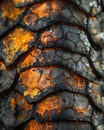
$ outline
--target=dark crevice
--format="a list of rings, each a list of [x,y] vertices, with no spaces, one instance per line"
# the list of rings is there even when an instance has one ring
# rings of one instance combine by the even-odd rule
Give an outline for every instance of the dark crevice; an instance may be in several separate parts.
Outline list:
[[[97,129],[93,122],[94,122],[92,119],[93,114],[95,110],[95,109],[94,107],[92,114],[91,112],[91,117],[90,118],[92,127],[94,130],[98,130]]]
[[[10,88],[1,93],[0,94],[0,102],[4,102],[6,99],[7,101],[7,99],[11,94],[15,86],[18,81],[19,77],[19,75],[18,73],[14,79],[14,81]]]
[[[86,90],[86,96],[89,102],[93,108],[100,112],[103,112],[102,109],[101,109],[94,103],[93,99],[89,96],[88,91],[88,81],[86,84],[86,88],[85,86]]]
[[[95,67],[90,57],[88,57],[89,61],[89,63],[92,67],[93,69],[93,73],[97,76],[96,79],[100,80],[104,78],[104,75],[99,72]]]
[[[104,11],[104,0],[100,0],[101,2],[101,6],[103,13]]]

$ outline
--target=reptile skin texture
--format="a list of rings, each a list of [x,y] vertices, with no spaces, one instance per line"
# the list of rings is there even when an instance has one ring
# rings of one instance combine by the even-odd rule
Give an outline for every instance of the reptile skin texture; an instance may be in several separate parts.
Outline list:
[[[0,130],[104,130],[104,0],[1,0],[0,3]]]

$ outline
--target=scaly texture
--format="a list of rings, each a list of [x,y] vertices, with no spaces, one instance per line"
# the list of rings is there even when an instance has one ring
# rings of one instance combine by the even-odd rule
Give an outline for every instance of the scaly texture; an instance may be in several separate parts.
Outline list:
[[[0,5],[0,130],[74,130],[104,130],[104,1],[102,0],[4,0]]]

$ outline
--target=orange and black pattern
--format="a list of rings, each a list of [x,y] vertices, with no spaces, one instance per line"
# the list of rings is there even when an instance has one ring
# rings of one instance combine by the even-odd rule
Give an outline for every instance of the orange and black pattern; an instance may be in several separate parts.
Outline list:
[[[0,3],[0,130],[104,130],[104,0],[2,0]]]

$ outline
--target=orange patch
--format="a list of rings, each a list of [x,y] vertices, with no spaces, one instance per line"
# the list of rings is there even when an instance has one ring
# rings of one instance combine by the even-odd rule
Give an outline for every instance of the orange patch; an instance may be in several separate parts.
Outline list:
[[[85,84],[86,80],[76,75],[73,75],[73,77],[72,75],[68,81],[70,85],[78,87],[79,90],[82,90],[85,86]]]
[[[54,110],[58,110],[56,111],[60,114],[61,109],[64,107],[64,104],[62,100],[59,96],[54,96],[52,97],[46,98],[40,102],[39,102],[36,112],[43,116],[44,116],[45,111],[48,111],[48,114],[50,114],[50,111]]]
[[[25,11],[26,7],[16,8],[12,3],[5,1],[7,2],[3,2],[1,5],[1,8],[3,12],[2,15],[3,18],[8,18],[12,20],[16,20],[20,15],[21,14]]]
[[[11,1],[15,4],[23,3],[28,2],[26,3],[30,2],[33,2],[33,0],[13,0]]]
[[[11,98],[10,102],[10,106],[11,106],[13,110],[16,104],[15,99],[13,98]]]
[[[41,51],[38,49],[33,48],[35,49],[30,52],[29,53],[25,59],[24,58],[23,62],[18,65],[19,66],[22,68],[26,67],[30,65],[31,65],[36,62],[36,59],[39,54]]]
[[[24,130],[44,130],[42,128],[42,124],[41,124],[35,120],[30,121],[27,125],[26,125]]]
[[[18,52],[25,52],[27,49],[28,51],[29,43],[30,42],[34,39],[34,34],[21,28],[19,28],[15,29],[13,32],[9,33],[5,38],[4,37],[3,44],[5,47],[3,50],[3,52],[6,56],[6,59],[5,59],[7,63],[13,63],[13,60]]]
[[[6,65],[2,62],[0,60],[0,70],[6,70]]]
[[[51,70],[52,69],[48,69],[44,68],[45,69],[37,68],[33,68],[29,69],[25,71],[20,74],[20,80],[19,85],[20,83],[21,87],[27,87],[27,90],[25,90],[24,95],[25,96],[30,95],[31,98],[35,98],[33,97],[37,95],[42,91],[48,87],[52,86],[53,88],[52,80],[49,75]],[[43,71],[42,73],[39,71]]]
[[[79,109],[75,107],[73,107],[74,110],[79,113],[86,113],[87,109],[88,111],[88,106],[85,106],[87,107],[83,109]]]
[[[47,2],[43,2],[40,4],[34,4],[30,9],[33,13],[38,15],[39,17],[40,18],[49,16],[49,14],[51,10],[51,2],[49,1]]]

